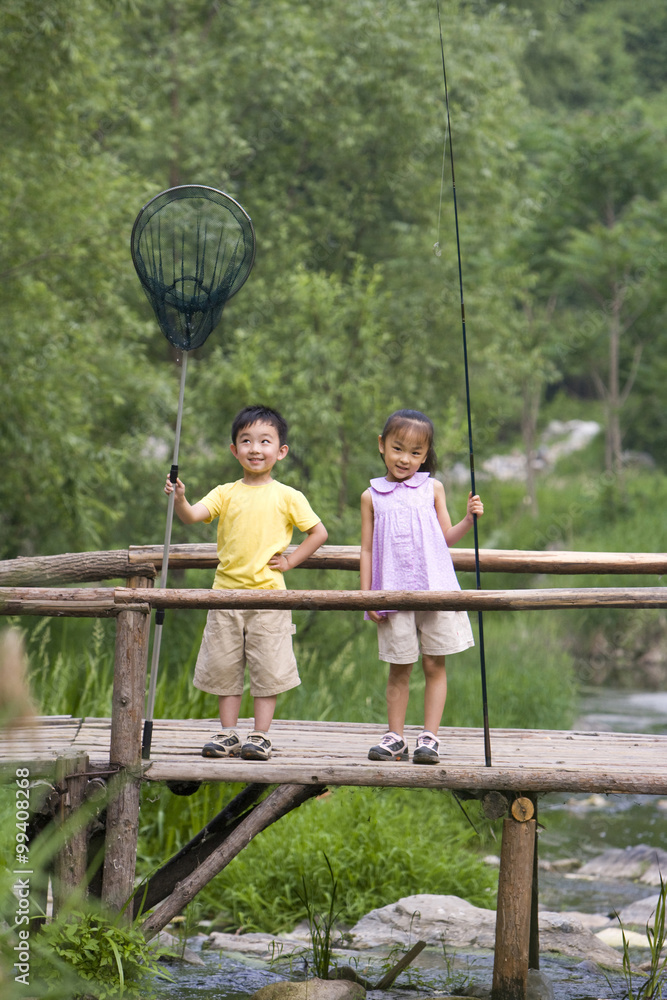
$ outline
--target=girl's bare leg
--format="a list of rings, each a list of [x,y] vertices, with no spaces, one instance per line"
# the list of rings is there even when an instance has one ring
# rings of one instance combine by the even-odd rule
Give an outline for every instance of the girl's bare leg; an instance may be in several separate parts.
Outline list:
[[[412,669],[414,664],[390,664],[386,692],[386,696],[389,730],[398,733],[402,738],[409,697],[409,681]]]
[[[424,729],[437,736],[445,706],[447,694],[447,678],[445,666],[445,655],[435,656],[422,654],[422,662],[425,678],[424,711]]]

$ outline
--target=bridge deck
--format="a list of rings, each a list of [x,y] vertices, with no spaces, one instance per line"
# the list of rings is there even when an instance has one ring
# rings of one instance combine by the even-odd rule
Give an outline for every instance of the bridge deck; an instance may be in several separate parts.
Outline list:
[[[271,732],[275,750],[269,762],[203,759],[200,752],[203,743],[221,728],[216,719],[196,720],[155,720],[150,761],[142,762],[147,780],[207,781],[415,787],[433,787],[464,790],[494,789],[521,792],[605,792],[667,795],[667,736],[607,732],[491,729],[491,768],[485,765],[482,729],[441,728],[441,763],[432,767],[407,762],[373,763],[367,759],[368,747],[382,735],[382,725],[369,724],[275,720]],[[42,717],[34,728],[26,727],[0,737],[0,768],[6,772],[13,765],[30,768],[32,775],[51,771],[56,758],[77,752],[88,753],[93,770],[109,767],[110,718]],[[412,747],[419,727],[407,727],[407,738]],[[240,720],[239,729],[242,734],[252,728],[251,720]]]

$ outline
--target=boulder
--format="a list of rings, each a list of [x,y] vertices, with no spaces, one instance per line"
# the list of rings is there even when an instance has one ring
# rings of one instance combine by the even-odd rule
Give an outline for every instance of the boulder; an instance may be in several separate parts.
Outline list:
[[[299,982],[282,981],[266,985],[251,996],[250,1000],[363,1000],[366,996],[366,990],[357,983],[341,980],[334,980],[328,981],[315,978]]]
[[[364,916],[349,932],[349,939],[353,947],[361,949],[397,945],[408,946],[418,939],[424,940],[429,944],[441,944],[444,940],[448,946],[456,947],[473,946],[483,948],[493,948],[495,936],[495,911],[479,908],[456,896],[419,894],[401,899],[394,903],[374,910]]]
[[[622,956],[582,924],[573,914],[563,913],[552,913],[544,911],[539,913],[540,951],[551,951],[570,956],[578,956],[584,959],[589,959],[605,967],[613,969],[622,967]]]
[[[611,848],[587,862],[579,869],[578,876],[591,878],[638,879],[651,885],[660,885],[660,870],[667,871],[667,851],[641,844],[623,849],[619,848]]]
[[[599,940],[616,949],[623,949],[624,945],[624,937],[628,947],[649,949],[649,942],[645,933],[641,933],[630,930],[624,930],[618,927],[610,927],[598,932],[596,936]]]
[[[361,919],[349,932],[352,946],[359,949],[398,945],[406,946],[418,938],[440,946],[444,941],[448,947],[461,948],[475,947],[493,950],[495,942],[496,911],[479,908],[457,897],[422,894],[403,898],[398,902],[372,911]],[[544,912],[539,913],[540,949],[590,959],[608,968],[618,968],[622,963],[622,958],[615,950],[600,940],[573,915]]]
[[[632,926],[638,926],[645,928],[647,924],[653,927],[653,920],[658,903],[660,899],[660,894],[655,894],[636,901],[622,908],[618,913],[618,918],[623,927]],[[614,922],[618,927],[618,921]]]

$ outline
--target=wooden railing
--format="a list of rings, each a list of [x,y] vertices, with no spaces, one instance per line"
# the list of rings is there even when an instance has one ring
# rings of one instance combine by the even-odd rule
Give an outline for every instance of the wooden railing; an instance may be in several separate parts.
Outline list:
[[[24,587],[101,581],[134,577],[155,578],[162,565],[163,546],[149,545],[120,550],[74,553],[49,556],[24,557],[0,562],[0,586]],[[664,574],[667,570],[667,553],[571,552],[479,549],[480,572],[485,573],[510,573],[576,575],[607,574]],[[169,566],[175,569],[200,568],[213,570],[217,564],[216,544],[177,544],[170,547]],[[299,568],[359,570],[359,546],[324,545]],[[453,548],[451,552],[455,570],[465,572],[475,570],[475,555],[473,549]]]

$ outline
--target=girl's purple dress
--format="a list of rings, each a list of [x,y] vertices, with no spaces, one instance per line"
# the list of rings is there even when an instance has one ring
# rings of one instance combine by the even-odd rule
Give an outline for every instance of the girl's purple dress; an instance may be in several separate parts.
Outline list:
[[[383,477],[370,480],[374,517],[371,590],[445,591],[460,590],[450,552],[437,517],[434,501],[434,481],[427,472],[417,472],[408,481],[392,482]],[[437,612],[451,618],[453,632],[465,635],[459,648],[467,648],[473,643],[466,612]]]

